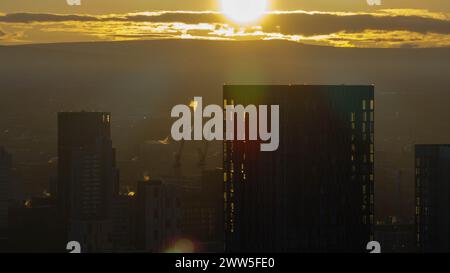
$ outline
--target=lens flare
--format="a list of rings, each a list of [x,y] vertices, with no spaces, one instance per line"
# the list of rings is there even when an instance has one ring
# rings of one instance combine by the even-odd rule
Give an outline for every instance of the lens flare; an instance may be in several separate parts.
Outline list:
[[[234,21],[238,23],[248,23],[257,20],[263,16],[268,7],[268,0],[221,0],[222,8],[223,13],[229,18]]]

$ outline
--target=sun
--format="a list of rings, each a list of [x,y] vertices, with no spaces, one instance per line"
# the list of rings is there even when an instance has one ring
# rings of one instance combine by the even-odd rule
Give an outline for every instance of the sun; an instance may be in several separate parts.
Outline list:
[[[221,0],[221,4],[223,13],[229,18],[234,21],[238,23],[248,23],[256,20],[263,16],[268,7],[268,0]]]

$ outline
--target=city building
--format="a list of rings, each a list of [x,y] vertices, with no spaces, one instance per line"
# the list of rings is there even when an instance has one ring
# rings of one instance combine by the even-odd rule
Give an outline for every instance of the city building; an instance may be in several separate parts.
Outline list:
[[[6,242],[8,226],[8,210],[10,203],[11,194],[12,172],[12,156],[7,152],[6,152],[4,148],[0,147],[0,245],[3,245]],[[2,250],[1,246],[0,246],[0,250]]]
[[[168,252],[180,237],[181,203],[179,186],[165,183],[159,180],[151,180],[138,182],[136,197],[137,206],[136,215],[136,239],[135,244],[138,251],[142,251],[154,253]]]
[[[125,194],[121,194],[114,198],[112,214],[112,222],[113,224],[112,231],[113,251],[117,252],[130,251],[134,250],[134,246],[135,218],[135,209],[136,205],[135,200],[135,192],[130,192]]]
[[[213,170],[205,170],[202,175],[200,188],[189,188],[185,187],[181,194],[182,216],[181,223],[183,236],[195,242],[196,251],[201,252],[213,252],[215,253],[224,251],[224,231],[223,214],[224,210],[223,203],[223,169],[215,169]]]
[[[35,197],[20,204],[13,205],[9,211],[9,225],[8,252],[23,252],[40,253],[57,252],[61,253],[66,252],[66,244],[67,244],[63,219],[59,215],[57,209],[54,205],[54,201],[52,198],[40,197]]]
[[[413,222],[409,222],[399,221],[396,216],[392,216],[387,219],[382,221],[378,220],[374,228],[374,237],[375,241],[379,242],[381,246],[381,253],[411,253],[416,251],[415,236],[415,226]]]
[[[64,112],[58,114],[58,179],[56,188],[58,204],[64,217],[67,221],[68,241],[78,241],[81,245],[83,252],[100,252],[109,250],[112,246],[111,238],[112,226],[112,211],[113,199],[118,193],[119,172],[116,167],[115,151],[112,146],[111,133],[111,113],[91,112]]]
[[[449,214],[450,208],[450,145],[415,145],[415,195],[416,215],[415,219],[417,248],[419,252],[450,252],[450,218]]]
[[[229,105],[279,105],[279,146],[276,151],[268,152],[260,151],[261,140],[231,141],[224,141],[224,178],[225,234],[226,250],[230,252],[365,252],[367,243],[373,239],[374,205],[374,86],[259,85],[226,85],[224,89],[224,106]],[[248,112],[245,117],[247,121],[251,119]]]

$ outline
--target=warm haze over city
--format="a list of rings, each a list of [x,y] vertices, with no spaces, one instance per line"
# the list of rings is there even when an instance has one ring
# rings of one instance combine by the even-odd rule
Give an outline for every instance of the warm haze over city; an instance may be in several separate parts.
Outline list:
[[[450,91],[450,0],[0,0],[0,252],[78,252],[127,252],[150,253],[173,252],[218,253],[211,256],[197,256],[211,261],[224,253],[383,252],[450,252]],[[155,256],[151,263],[167,264],[174,270],[176,256]],[[266,254],[277,263],[299,263],[299,259]],[[250,139],[234,139],[234,121],[237,135],[248,134]]]

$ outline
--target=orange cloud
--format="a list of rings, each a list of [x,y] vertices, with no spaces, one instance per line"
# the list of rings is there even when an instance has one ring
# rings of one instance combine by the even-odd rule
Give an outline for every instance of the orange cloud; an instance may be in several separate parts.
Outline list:
[[[103,15],[99,16],[87,15],[69,15],[47,14],[21,13],[0,15],[0,25],[4,29],[8,28],[8,33],[21,33],[20,37],[13,40],[3,39],[2,43],[6,44],[27,43],[39,43],[75,41],[100,41],[166,39],[248,40],[272,40],[276,39],[296,42],[334,46],[365,47],[445,47],[450,46],[450,20],[448,14],[430,12],[422,10],[382,10],[372,13],[355,13],[331,12],[279,11],[269,12],[262,22],[255,25],[241,26],[228,22],[226,18],[217,12],[166,11]]]

